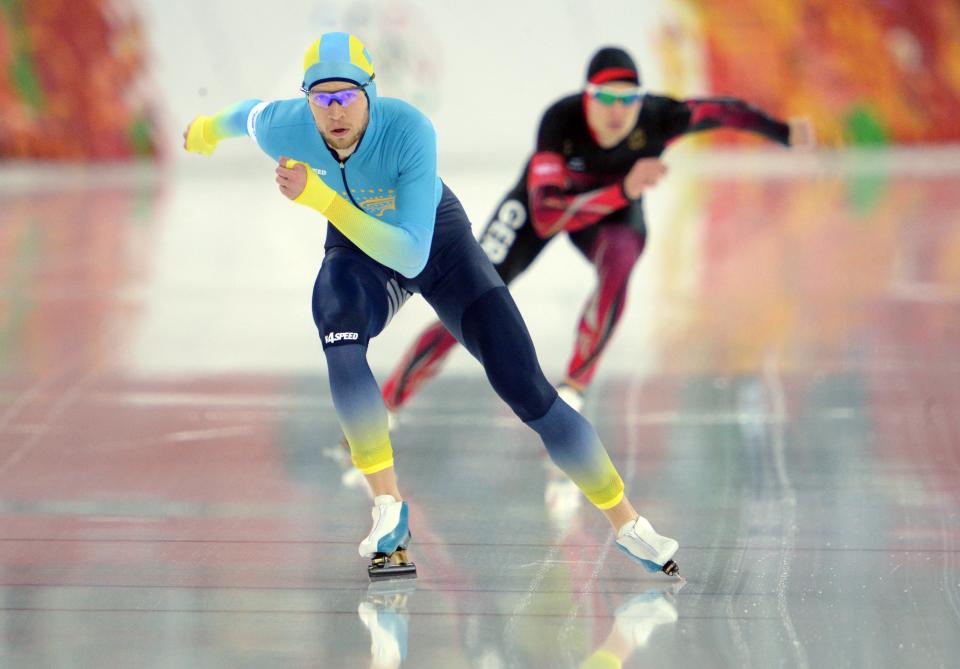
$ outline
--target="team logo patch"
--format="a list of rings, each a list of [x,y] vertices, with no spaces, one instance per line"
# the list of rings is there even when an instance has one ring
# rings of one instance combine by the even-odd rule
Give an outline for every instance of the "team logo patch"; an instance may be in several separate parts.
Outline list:
[[[345,340],[358,340],[359,336],[357,332],[330,332],[324,338],[324,343],[331,344]]]
[[[635,151],[642,148],[647,142],[646,136],[644,130],[641,128],[635,128],[630,134],[628,138],[628,148]]]
[[[385,212],[389,210],[396,210],[396,199],[394,195],[387,197],[379,197],[363,200],[358,204],[365,210],[378,217],[382,217]]]

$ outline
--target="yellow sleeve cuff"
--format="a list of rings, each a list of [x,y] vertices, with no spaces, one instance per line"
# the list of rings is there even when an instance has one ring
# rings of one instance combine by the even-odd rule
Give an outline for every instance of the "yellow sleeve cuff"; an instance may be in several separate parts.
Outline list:
[[[288,158],[286,162],[286,168],[291,168],[297,164],[303,164],[306,170],[307,181],[303,190],[294,201],[298,203],[312,208],[326,216],[336,197],[336,192],[322,181],[308,164]]]
[[[219,140],[215,138],[212,126],[213,118],[209,116],[198,116],[190,125],[186,142],[186,147],[187,151],[204,155],[211,155],[214,151]]]

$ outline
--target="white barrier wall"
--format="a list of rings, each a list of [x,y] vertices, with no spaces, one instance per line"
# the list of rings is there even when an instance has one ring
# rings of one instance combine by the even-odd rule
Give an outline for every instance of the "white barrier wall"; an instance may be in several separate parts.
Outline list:
[[[360,35],[373,55],[381,94],[408,99],[429,114],[439,133],[442,166],[497,163],[516,173],[532,145],[539,116],[549,102],[580,87],[590,53],[603,44],[620,44],[633,53],[649,86],[663,87],[657,41],[666,33],[683,35],[676,27],[689,17],[681,0],[650,2],[633,0],[526,2],[491,0],[484,2],[442,2],[438,0],[368,0],[359,2],[290,0],[280,3],[227,0],[134,0],[147,27],[154,82],[166,110],[165,130],[174,145],[182,128],[195,114],[210,113],[237,100],[250,97],[269,99],[296,96],[301,79],[302,52],[321,32],[344,29]],[[251,152],[229,150],[239,158]]]

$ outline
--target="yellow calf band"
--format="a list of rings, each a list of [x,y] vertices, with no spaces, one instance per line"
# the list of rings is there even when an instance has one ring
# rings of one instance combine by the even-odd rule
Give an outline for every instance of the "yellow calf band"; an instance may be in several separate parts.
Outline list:
[[[357,468],[365,475],[370,475],[394,466],[394,461],[392,457],[388,460],[368,467],[362,468]]]
[[[213,120],[211,116],[198,116],[191,124],[189,128],[186,144],[186,149],[191,152],[206,155],[211,155],[215,150],[218,140],[213,138],[212,126]]]
[[[298,164],[303,164],[306,170],[307,181],[303,191],[295,198],[295,202],[312,208],[325,215],[336,197],[336,192],[322,181],[308,164],[288,158],[285,165],[289,170]]]
[[[580,665],[579,669],[621,669],[622,663],[620,659],[612,653],[603,649],[598,650]]]
[[[624,497],[624,491],[621,489],[613,498],[608,500],[598,501],[596,497],[592,496],[588,496],[591,502],[593,502],[598,509],[603,510],[608,510],[620,504]]]

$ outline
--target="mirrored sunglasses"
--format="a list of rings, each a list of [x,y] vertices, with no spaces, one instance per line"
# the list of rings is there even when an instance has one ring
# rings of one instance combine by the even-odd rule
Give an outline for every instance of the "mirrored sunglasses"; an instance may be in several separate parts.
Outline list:
[[[604,105],[610,106],[620,101],[623,105],[630,105],[642,100],[645,93],[644,89],[640,87],[629,89],[618,89],[602,88],[596,85],[590,84],[586,89],[588,94],[594,99]]]
[[[320,92],[301,89],[307,96],[310,102],[319,107],[324,108],[328,108],[333,102],[337,102],[341,107],[347,107],[357,100],[363,89],[368,84],[363,85],[334,92]]]

